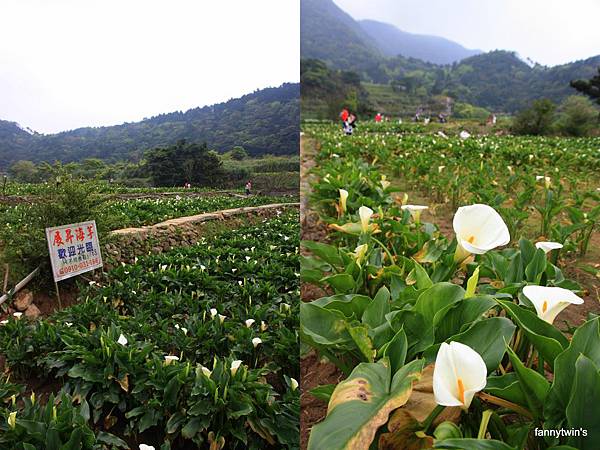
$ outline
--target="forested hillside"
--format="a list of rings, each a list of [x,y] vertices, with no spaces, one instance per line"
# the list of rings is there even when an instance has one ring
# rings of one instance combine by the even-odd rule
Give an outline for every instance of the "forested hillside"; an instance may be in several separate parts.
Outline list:
[[[298,128],[300,84],[286,83],[279,87],[263,89],[236,99],[211,106],[191,109],[185,112],[174,112],[157,116],[137,122],[105,127],[89,127],[48,135],[29,133],[13,122],[0,121],[0,170],[19,160],[68,162],[94,158],[110,161],[125,160],[138,161],[147,149],[171,145],[182,139],[192,142],[206,142],[211,149],[226,151],[236,146],[243,146],[250,155],[273,154],[293,154],[298,152],[299,144]]]
[[[308,106],[302,116],[309,118],[314,111],[319,116],[326,114],[327,109],[335,109],[331,104],[326,108],[317,108],[328,98],[333,98],[335,107],[340,103],[339,98],[347,98],[347,90],[358,92],[354,87],[356,76],[368,91],[386,92],[385,104],[394,105],[393,111],[406,109],[405,113],[414,114],[409,109],[427,104],[436,96],[447,96],[458,102],[497,112],[516,113],[538,98],[548,98],[558,104],[577,92],[569,86],[572,80],[592,78],[600,64],[600,55],[554,67],[528,64],[514,52],[499,50],[467,57],[470,51],[450,41],[436,37],[412,35],[403,32],[391,25],[372,21],[356,21],[329,0],[301,0],[301,55],[304,60],[313,60],[302,74],[303,85],[309,73],[312,77],[313,86],[303,92],[302,104]],[[343,92],[323,97],[323,89],[315,89],[314,77],[320,73],[323,79],[330,78],[335,73],[353,81],[347,86],[341,85]],[[317,66],[314,60],[320,60],[327,64],[328,76],[322,69],[314,70]],[[374,105],[364,103],[359,106],[365,110]],[[445,60],[440,58],[445,54],[449,57]]]

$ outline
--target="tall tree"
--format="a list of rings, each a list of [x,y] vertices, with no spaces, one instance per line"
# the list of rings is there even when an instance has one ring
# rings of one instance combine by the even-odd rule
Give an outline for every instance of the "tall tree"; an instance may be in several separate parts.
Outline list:
[[[575,80],[570,82],[571,87],[584,94],[597,103],[600,104],[600,67],[598,67],[598,75],[596,75],[589,80]]]
[[[188,182],[198,186],[214,186],[220,182],[223,174],[222,163],[217,153],[209,150],[206,144],[188,143],[184,140],[180,140],[173,146],[151,150],[147,154],[147,168],[155,186],[182,186]]]

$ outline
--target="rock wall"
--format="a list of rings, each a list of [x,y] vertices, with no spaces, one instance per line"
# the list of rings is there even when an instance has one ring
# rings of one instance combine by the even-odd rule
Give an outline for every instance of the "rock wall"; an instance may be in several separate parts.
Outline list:
[[[258,223],[265,218],[274,216],[289,208],[299,208],[299,203],[284,203],[231,209],[174,219],[154,225],[137,228],[130,228],[112,231],[102,249],[105,272],[121,263],[133,263],[136,257],[151,254],[159,254],[177,247],[194,245],[201,237],[213,235],[222,231],[235,228],[254,223]]]

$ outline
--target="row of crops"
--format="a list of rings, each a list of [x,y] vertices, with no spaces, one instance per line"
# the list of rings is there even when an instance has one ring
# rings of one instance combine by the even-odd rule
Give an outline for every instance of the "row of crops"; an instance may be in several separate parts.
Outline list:
[[[501,214],[513,236],[541,237],[567,245],[568,249],[577,249],[582,254],[586,253],[593,231],[597,229],[600,216],[600,138],[577,138],[493,136],[475,136],[465,139],[453,135],[420,133],[421,127],[404,125],[405,132],[396,134],[394,126],[382,126],[382,131],[358,134],[346,140],[337,128],[330,125],[307,125],[307,132],[317,137],[322,146],[319,159],[332,158],[331,164],[318,168],[316,174],[323,179],[333,181],[315,186],[318,195],[327,198],[337,194],[336,186],[364,194],[366,206],[375,208],[387,201],[392,201],[379,182],[373,185],[363,182],[363,174],[378,170],[395,181],[388,193],[397,188],[424,196],[433,204],[446,204],[452,212],[460,205],[476,203],[489,204]]]
[[[299,273],[298,256],[298,211],[286,210],[257,225],[224,232],[190,247],[175,249],[167,253],[139,258],[135,265],[124,265],[111,271],[102,285],[94,282],[82,287],[79,302],[40,321],[29,321],[17,313],[0,322],[0,347],[9,377],[0,378],[0,449],[102,449],[106,448],[179,449],[195,448],[228,449],[297,448],[299,415],[298,320]],[[49,399],[28,390],[18,381],[39,379],[56,381]]]
[[[310,394],[328,403],[327,416],[310,430],[308,449],[501,449],[600,449],[600,420],[595,412],[600,401],[600,317],[581,314],[581,323],[564,325],[559,314],[566,308],[573,311],[584,307],[583,288],[565,276],[559,252],[585,253],[596,233],[599,211],[597,190],[600,139],[538,139],[507,137],[475,137],[467,139],[415,133],[369,132],[347,137],[333,126],[311,125],[304,130],[318,145],[310,205],[328,226],[327,242],[302,242],[310,256],[301,256],[301,280],[324,288],[327,296],[300,304],[301,341],[339,369],[343,381],[314,388]],[[451,231],[440,232],[440,226],[425,219],[424,210],[442,202],[450,213]],[[431,204],[411,205],[399,187],[429,198]],[[586,306],[599,300],[591,296],[585,300]]]
[[[98,201],[96,218],[97,222],[102,224],[104,229],[110,230],[129,227],[136,227],[153,224],[175,218],[221,210],[278,203],[286,203],[294,200],[294,196],[251,196],[245,197],[222,195],[224,196],[195,197],[178,196],[170,198],[166,198]],[[30,218],[36,207],[35,205],[22,204],[11,206],[0,206],[2,217],[0,221],[7,230],[13,228],[23,231],[31,221]]]

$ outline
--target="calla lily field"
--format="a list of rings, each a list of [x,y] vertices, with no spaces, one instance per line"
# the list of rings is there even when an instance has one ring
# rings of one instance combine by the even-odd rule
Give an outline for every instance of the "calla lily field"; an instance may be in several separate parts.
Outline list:
[[[419,124],[365,124],[348,137],[330,123],[304,124],[303,152],[312,167],[307,175],[307,204],[303,219],[311,231],[303,230],[301,269],[304,294],[300,309],[303,373],[335,373],[325,383],[303,378],[303,406],[318,403],[326,414],[316,414],[301,426],[310,435],[302,447],[310,450],[361,449],[531,449],[600,449],[600,418],[596,412],[600,401],[600,312],[598,293],[598,221],[600,217],[600,138],[528,138],[509,136],[480,136],[464,132],[438,134]]]
[[[36,321],[18,312],[0,322],[0,353],[4,370],[0,378],[0,449],[186,449],[190,448],[241,449],[298,448],[299,398],[298,330],[299,266],[299,224],[297,208],[292,205],[231,229],[223,229],[186,246],[176,246],[162,253],[141,256],[132,264],[120,263],[101,278],[91,281],[79,280],[78,301]],[[266,200],[239,199],[199,201],[195,205],[257,204]],[[36,399],[36,380],[54,380]]]

